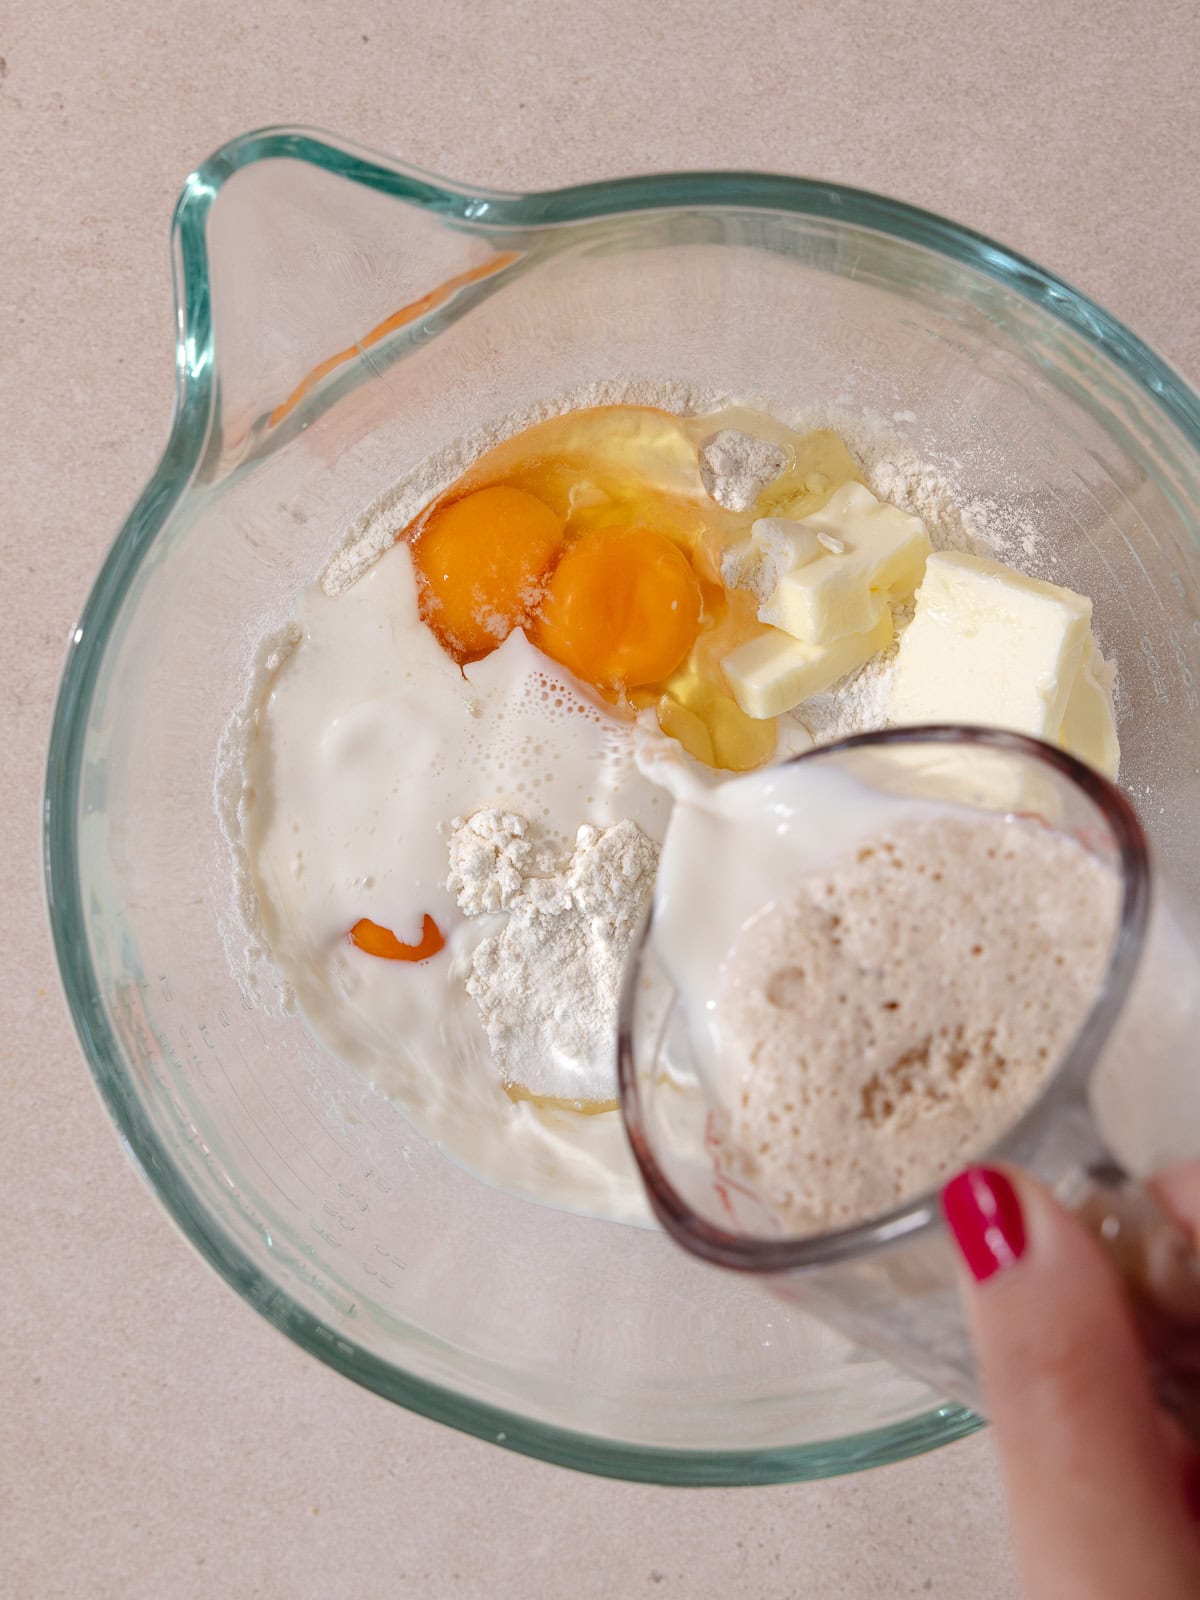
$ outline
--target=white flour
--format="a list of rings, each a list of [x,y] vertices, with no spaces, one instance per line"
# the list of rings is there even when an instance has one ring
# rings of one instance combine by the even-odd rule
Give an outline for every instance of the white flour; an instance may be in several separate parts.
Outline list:
[[[233,974],[245,991],[263,1001],[270,995],[286,1010],[292,1005],[292,989],[274,963],[263,928],[262,914],[246,841],[249,785],[247,775],[248,755],[257,735],[261,708],[271,684],[300,641],[303,630],[292,619],[283,627],[260,638],[250,667],[248,692],[226,727],[219,743],[214,781],[214,796],[218,821],[230,855],[232,896],[215,895],[220,934]]]
[[[448,887],[467,916],[507,915],[503,926],[476,945],[466,988],[480,1010],[492,1052],[506,1082],[535,1096],[588,1103],[609,1102],[614,1095],[616,1023],[625,956],[653,887],[659,850],[634,822],[625,819],[605,829],[581,826],[570,858],[560,866],[551,847],[533,837],[528,821],[517,814],[486,810],[453,822]]]
[[[763,488],[783,471],[787,463],[787,456],[784,450],[770,442],[733,429],[722,429],[703,442],[699,452],[700,475],[706,490],[717,503],[729,510],[742,513],[753,506]]]
[[[825,745],[860,733],[877,730],[887,726],[896,658],[895,647],[869,661],[860,669],[832,689],[811,697],[791,714],[810,734],[815,745]]]

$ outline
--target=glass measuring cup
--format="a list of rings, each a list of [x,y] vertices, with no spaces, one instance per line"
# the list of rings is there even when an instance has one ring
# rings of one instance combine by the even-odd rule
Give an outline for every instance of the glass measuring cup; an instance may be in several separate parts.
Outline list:
[[[964,504],[997,503],[1036,547],[1019,564],[1091,596],[1123,683],[1122,761],[1160,856],[1200,905],[1200,399],[1123,325],[1077,290],[993,241],[893,200],[813,179],[740,173],[645,174],[549,193],[504,194],[445,179],[304,127],[249,132],[218,149],[185,180],[174,219],[176,407],[162,458],[138,495],[73,634],[49,748],[45,837],[48,902],[65,990],[89,1070],[126,1148],[185,1238],[256,1312],[328,1367],[397,1403],[516,1450],[591,1471],[678,1484],[789,1482],[888,1463],[972,1432],[978,1419],[731,1274],[713,1274],[661,1235],[552,1211],[485,1185],[449,1159],[264,992],[238,983],[238,917],[213,787],[220,740],[245,693],[246,651],[279,625],[355,521],[421,460],[517,411],[624,375],[683,382],[689,392],[760,396],[766,409],[894,419],[902,448],[953,472]]]
[[[1050,1185],[1085,1218],[1121,1270],[1158,1356],[1161,1393],[1195,1430],[1200,1415],[1177,1335],[1200,1330],[1200,1266],[1187,1241],[1139,1182],[1159,1167],[1200,1153],[1200,1071],[1193,1069],[1193,1042],[1200,1027],[1200,976],[1194,932],[1153,878],[1148,843],[1132,806],[1114,786],[1071,756],[1020,735],[988,729],[914,728],[863,736],[798,757],[786,769],[786,805],[802,816],[805,781],[834,769],[889,802],[931,801],[986,813],[1029,816],[1076,840],[1119,875],[1120,915],[1105,974],[1069,1050],[1020,1119],[981,1158],[1020,1164]],[[711,1263],[759,1276],[766,1287],[959,1401],[978,1409],[981,1396],[957,1296],[955,1258],[940,1217],[936,1188],[850,1227],[797,1237],[721,1158],[719,1101],[697,1057],[657,936],[652,910],[623,997],[619,1064],[621,1103],[631,1141],[654,1211],[675,1241]]]

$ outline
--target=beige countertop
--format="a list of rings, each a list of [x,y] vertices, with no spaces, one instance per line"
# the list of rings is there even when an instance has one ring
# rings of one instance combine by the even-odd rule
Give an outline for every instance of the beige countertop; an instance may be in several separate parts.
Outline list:
[[[6,950],[0,1326],[7,1365],[0,1416],[0,1592],[15,1599],[185,1597],[500,1596],[990,1597],[1014,1594],[995,1465],[986,1436],[905,1465],[831,1483],[756,1491],[670,1491],[588,1479],[527,1461],[399,1411],[332,1374],[259,1321],[179,1240],[121,1152],[92,1091],[59,995],[40,899],[38,828],[44,742],[63,646],[96,568],[165,439],[174,382],[168,220],[184,174],[225,138],[262,124],[302,120],[467,181],[523,189],[652,168],[727,166],[804,172],[887,191],[990,232],[1085,288],[1194,378],[1200,370],[1200,297],[1196,295],[1199,47],[1193,2],[827,0],[686,4],[681,0],[359,0],[354,6],[67,0],[53,7],[13,7],[0,27],[0,167],[6,178],[0,249],[0,452],[3,456],[0,659],[8,756],[0,821],[0,918]]]

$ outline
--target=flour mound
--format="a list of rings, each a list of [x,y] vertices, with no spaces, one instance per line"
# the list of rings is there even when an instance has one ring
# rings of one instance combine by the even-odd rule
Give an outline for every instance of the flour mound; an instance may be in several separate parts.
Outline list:
[[[702,443],[699,452],[700,475],[706,490],[714,501],[729,511],[745,512],[754,505],[763,488],[783,471],[787,463],[787,454],[779,446],[736,429],[721,429]]]
[[[563,862],[549,844],[534,837],[529,821],[518,814],[487,810],[454,822],[449,847],[448,886],[467,916],[507,915],[502,929],[480,941],[474,952],[466,990],[478,1006],[492,1052],[506,1084],[536,1096],[587,1104],[606,1103],[615,1099],[617,1017],[625,959],[652,890],[659,849],[630,819],[606,828],[580,826],[571,855]]]

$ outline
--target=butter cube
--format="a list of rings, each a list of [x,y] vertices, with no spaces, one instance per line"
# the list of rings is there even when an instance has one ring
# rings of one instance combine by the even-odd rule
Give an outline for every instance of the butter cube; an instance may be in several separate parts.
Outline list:
[[[1106,662],[1094,638],[1089,637],[1089,646],[1069,695],[1058,742],[1064,749],[1080,758],[1113,781],[1118,777],[1120,750],[1113,709],[1112,690],[1115,674],[1113,667]]]
[[[875,625],[888,600],[885,594],[872,589],[865,566],[849,554],[823,553],[803,567],[783,574],[773,592],[758,609],[759,620],[813,645],[828,644],[841,637],[866,631]]]
[[[822,509],[802,519],[797,526],[818,539],[820,554],[782,573],[775,590],[759,610],[759,619],[812,644],[826,644],[844,635],[862,633],[874,627],[884,606],[908,599],[920,582],[931,547],[922,519],[879,500],[861,483],[842,484]]]
[[[962,723],[1003,727],[1052,741],[1060,736],[1070,698],[1090,643],[1091,601],[1074,592],[1027,576],[990,559],[962,553],[937,553],[929,557],[917,598],[914,618],[900,639],[890,712],[894,723]]]
[[[726,586],[748,589],[762,604],[768,600],[784,574],[821,555],[822,547],[815,532],[806,528],[798,521],[780,517],[758,518],[752,525],[750,537],[729,547],[722,556],[721,574]]]
[[[778,630],[771,630],[733,650],[722,662],[723,674],[738,705],[745,714],[756,719],[772,718],[792,709],[810,697],[821,692],[889,646],[894,635],[891,610],[884,605],[871,628],[859,633],[845,635],[823,646],[800,641]]]

